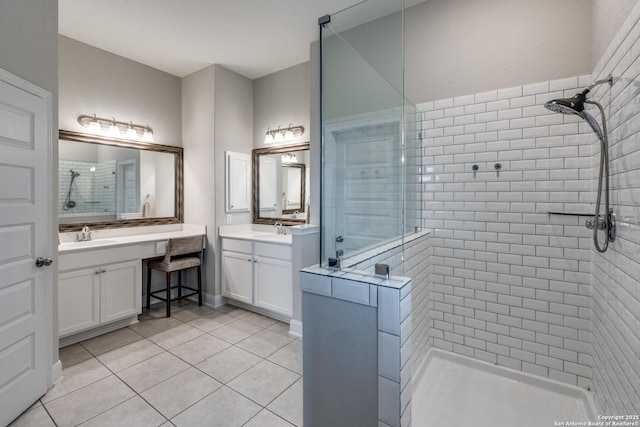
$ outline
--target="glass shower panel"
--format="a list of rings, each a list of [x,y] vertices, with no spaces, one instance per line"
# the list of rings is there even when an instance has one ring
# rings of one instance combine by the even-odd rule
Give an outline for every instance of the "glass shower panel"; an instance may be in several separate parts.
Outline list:
[[[415,229],[419,222],[405,220],[405,216],[419,217],[420,192],[416,191],[411,197],[406,197],[406,189],[416,189],[419,170],[413,167],[420,163],[416,129],[415,110],[403,97],[403,0],[368,0],[331,16],[329,22],[321,26],[322,98],[322,156],[321,265],[327,265],[328,258],[348,258],[393,240],[401,239],[406,231]]]

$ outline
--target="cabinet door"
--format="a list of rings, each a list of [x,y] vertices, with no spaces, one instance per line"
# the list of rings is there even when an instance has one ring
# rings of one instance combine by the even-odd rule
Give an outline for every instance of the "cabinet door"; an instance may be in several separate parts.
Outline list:
[[[253,279],[252,272],[253,264],[252,255],[243,253],[230,252],[226,251],[222,251],[222,295],[240,301],[253,305]]]
[[[141,265],[139,260],[114,264],[106,265],[101,268],[101,322],[108,322],[117,320],[131,316],[140,313],[141,309]]]
[[[59,273],[58,298],[59,335],[62,337],[96,326],[100,323],[100,267],[68,272]]]
[[[250,210],[251,200],[251,156],[244,153],[236,153],[227,151],[226,154],[227,163],[226,168],[226,212],[244,212]]]
[[[256,256],[254,266],[255,294],[255,305],[283,315],[292,316],[292,266],[291,262]]]

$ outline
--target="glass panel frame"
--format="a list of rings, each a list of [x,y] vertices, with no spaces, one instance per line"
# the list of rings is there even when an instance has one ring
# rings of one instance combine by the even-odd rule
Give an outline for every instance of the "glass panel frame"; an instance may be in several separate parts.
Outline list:
[[[395,3],[384,0],[372,0],[358,4],[332,15],[320,24],[321,102],[321,239],[320,266],[327,266],[329,258],[350,258],[390,242],[399,242],[404,247],[405,234],[420,231],[422,199],[420,135],[416,126],[416,108],[404,97],[404,2],[399,0]]]

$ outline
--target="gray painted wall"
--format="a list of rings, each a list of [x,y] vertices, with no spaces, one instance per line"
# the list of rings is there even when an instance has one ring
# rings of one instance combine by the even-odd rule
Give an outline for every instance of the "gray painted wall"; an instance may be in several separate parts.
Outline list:
[[[490,0],[480,1],[458,0],[431,0],[406,10],[405,88],[408,98],[415,103],[537,82],[590,73],[594,66],[591,51],[593,37],[590,31],[591,21],[592,1],[576,0]],[[608,2],[600,1],[594,3],[606,3],[606,8],[616,8]],[[611,39],[601,42],[607,46]]]
[[[213,65],[183,78],[182,102],[183,114],[183,143],[185,159],[185,222],[190,223],[203,224],[207,226],[208,249],[205,256],[204,279],[209,296],[220,295],[220,254],[218,238],[218,226],[226,225],[225,198],[225,151],[250,153],[253,146],[253,89],[251,80],[218,65]],[[251,213],[235,213],[231,215],[233,224],[251,223]],[[210,304],[215,304],[214,300],[206,300]]]
[[[313,92],[318,90],[318,87],[312,87],[311,82],[318,82],[318,70],[312,67],[309,61],[257,79],[253,81],[254,95],[254,116],[253,148],[265,148],[264,137],[268,127],[274,128],[280,125],[287,126],[291,121],[296,125],[302,125],[305,129],[304,134],[294,140],[294,143],[310,141],[315,138],[314,132],[318,130],[317,123],[313,124],[311,111],[318,106],[309,101],[314,98]],[[310,195],[310,223],[319,224],[319,196],[320,152],[312,147],[310,150],[311,162],[309,174],[311,186]]]
[[[253,147],[253,81],[219,65],[215,65],[215,109],[214,124],[215,178],[210,184],[214,190],[215,214],[216,220],[215,227],[216,235],[219,226],[227,225],[227,215],[225,211],[225,151],[230,151],[250,154]],[[252,216],[251,212],[227,214],[232,218],[231,224],[246,224],[252,222]],[[220,246],[216,238],[216,295],[220,294],[221,290],[220,257]]]
[[[310,62],[306,62],[260,78],[253,81],[254,100],[253,107],[253,148],[265,148],[264,141],[265,133],[270,126],[273,130],[279,125],[286,127],[291,123],[304,126],[305,133],[295,139],[294,143],[309,141],[310,135],[309,131],[310,117],[310,90],[309,86],[310,72]]]
[[[206,286],[205,291],[209,294],[215,294],[215,244],[217,237],[217,231],[215,226],[214,195],[217,189],[224,186],[214,186],[215,170],[214,136],[215,132],[214,120],[215,114],[214,92],[215,82],[215,67],[211,66],[187,76],[182,79],[182,125],[183,131],[182,138],[184,150],[185,223],[203,224],[207,226],[207,234],[208,246],[205,252],[205,262],[203,270],[203,281]],[[213,300],[206,303],[214,304]]]
[[[64,36],[59,36],[60,64],[60,76],[59,125],[62,130],[87,131],[77,123],[77,116],[84,114],[108,118],[114,117],[120,121],[130,121],[143,125],[148,124],[154,130],[154,143],[176,146],[182,146],[181,83],[180,78]]]
[[[57,159],[58,109],[58,47],[57,43],[58,21],[58,0],[3,0],[0,4],[0,67],[52,93],[52,158]],[[53,227],[51,241],[51,256],[57,266],[57,234],[58,214],[57,205],[53,202],[51,215]],[[58,316],[57,305],[54,302],[52,312],[52,343],[58,343]],[[52,301],[57,302],[57,275],[53,273],[52,286]],[[58,171],[57,162],[53,162],[51,170],[51,182],[58,182]],[[58,349],[55,344],[52,349],[52,359],[55,363],[58,359]],[[53,186],[52,191],[52,200],[58,200],[58,189]]]

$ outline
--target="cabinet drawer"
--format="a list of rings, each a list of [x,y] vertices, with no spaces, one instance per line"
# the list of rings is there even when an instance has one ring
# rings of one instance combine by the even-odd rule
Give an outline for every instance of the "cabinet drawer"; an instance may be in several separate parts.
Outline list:
[[[61,272],[68,270],[72,270],[85,268],[89,266],[94,266],[125,261],[137,260],[141,260],[141,254],[140,245],[128,245],[99,249],[89,249],[70,253],[60,254],[58,262],[58,271]]]
[[[238,252],[242,252],[250,254],[252,253],[252,242],[247,240],[232,239],[224,238],[222,240],[222,249],[232,251]]]
[[[254,248],[254,253],[256,256],[260,256],[278,259],[283,260],[292,260],[292,250],[291,246],[273,244],[269,244],[261,243],[256,242]]]

